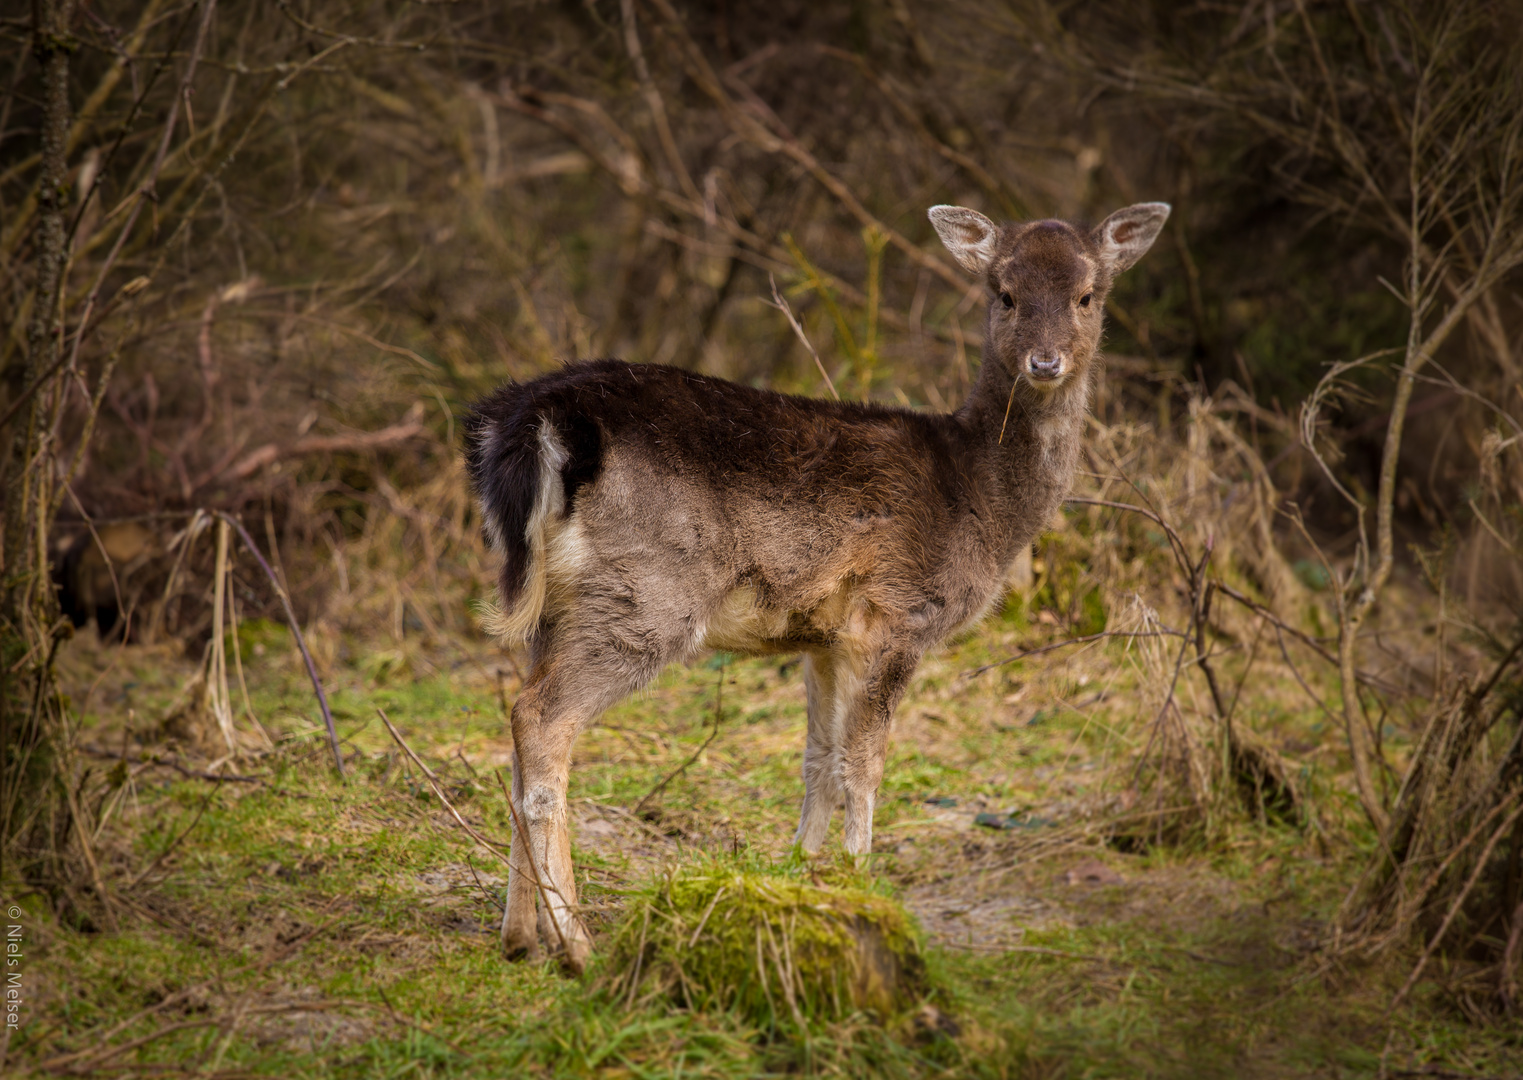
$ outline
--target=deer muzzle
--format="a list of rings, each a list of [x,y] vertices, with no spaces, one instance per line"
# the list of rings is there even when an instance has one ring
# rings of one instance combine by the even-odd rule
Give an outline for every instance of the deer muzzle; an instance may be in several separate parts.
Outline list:
[[[1026,367],[1028,376],[1033,383],[1040,384],[1057,382],[1063,375],[1065,367],[1062,352],[1034,350],[1027,355]]]

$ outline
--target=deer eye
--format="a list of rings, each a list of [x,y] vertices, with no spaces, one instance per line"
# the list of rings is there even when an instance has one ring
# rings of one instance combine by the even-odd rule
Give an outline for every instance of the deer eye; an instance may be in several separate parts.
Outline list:
[[[1086,293],[1079,301],[1079,305],[1082,307],[1088,307],[1091,301],[1092,295],[1091,293]]]
[[[1000,292],[1000,300],[1003,306],[1008,309],[1013,307],[1013,298],[1009,292]]]

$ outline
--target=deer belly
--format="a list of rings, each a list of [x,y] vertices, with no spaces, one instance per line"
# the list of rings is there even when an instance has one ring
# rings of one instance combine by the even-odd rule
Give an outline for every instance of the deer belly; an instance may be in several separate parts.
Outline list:
[[[701,641],[704,648],[738,652],[763,651],[765,642],[779,637],[786,631],[788,612],[765,608],[759,603],[755,589],[743,586],[730,591],[705,626]]]
[[[704,648],[741,653],[763,653],[786,652],[832,644],[836,639],[847,610],[845,589],[838,589],[806,612],[765,606],[759,602],[756,591],[747,585],[729,591],[704,628],[700,643]]]

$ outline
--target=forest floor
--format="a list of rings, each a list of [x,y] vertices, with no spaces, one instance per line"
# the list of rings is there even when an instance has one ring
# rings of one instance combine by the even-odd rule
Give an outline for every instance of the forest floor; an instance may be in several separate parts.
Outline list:
[[[101,646],[88,631],[69,643],[62,660],[85,754],[112,779],[100,844],[112,910],[97,927],[63,925],[37,895],[22,902],[26,1007],[0,1068],[39,1074],[357,1077],[876,1075],[1041,1077],[1516,1076],[1523,1072],[1523,1042],[1515,1029],[1474,1027],[1429,983],[1393,1014],[1387,1008],[1411,957],[1362,966],[1330,963],[1320,945],[1372,842],[1352,811],[1340,758],[1319,711],[1289,674],[1267,661],[1243,684],[1236,717],[1300,761],[1317,820],[1297,827],[1239,811],[1166,844],[1148,843],[1126,794],[1149,733],[1135,651],[1112,639],[977,671],[1063,634],[1012,609],[927,659],[898,714],[868,872],[919,917],[940,1011],[955,1022],[956,1036],[862,1015],[786,1041],[749,1028],[742,1018],[645,1004],[631,1010],[553,964],[504,962],[495,938],[504,869],[459,829],[386,734],[377,706],[443,777],[456,807],[485,835],[507,839],[508,810],[494,775],[512,756],[504,709],[518,683],[513,661],[480,642],[332,642],[327,682],[352,774],[338,783],[306,679],[281,627],[247,623],[239,633],[252,707],[278,746],[221,766],[193,729],[162,724],[195,666],[166,648]],[[802,796],[803,686],[797,661],[716,658],[667,672],[649,691],[617,706],[578,742],[570,796],[578,880],[595,934],[608,929],[629,889],[706,852],[785,857]],[[677,771],[638,817],[633,808]],[[827,851],[839,850],[839,814]]]

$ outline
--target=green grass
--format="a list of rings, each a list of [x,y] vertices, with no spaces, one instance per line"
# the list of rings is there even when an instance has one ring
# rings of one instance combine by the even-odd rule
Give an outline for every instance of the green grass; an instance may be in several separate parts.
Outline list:
[[[1183,845],[1125,854],[1107,846],[1106,810],[1123,793],[1149,717],[1139,715],[1137,673],[1117,644],[964,674],[1030,640],[1032,623],[1006,616],[928,660],[901,709],[879,804],[868,884],[921,916],[931,1000],[958,1033],[909,1012],[892,1021],[848,1010],[784,1032],[720,998],[696,1010],[664,995],[610,995],[595,973],[574,981],[549,964],[505,963],[494,933],[504,869],[450,821],[371,715],[379,705],[441,775],[461,812],[488,837],[507,838],[510,823],[494,777],[510,755],[496,684],[497,657],[347,641],[327,680],[353,769],[347,784],[336,783],[303,675],[274,635],[246,662],[255,711],[281,740],[276,752],[238,766],[260,782],[209,784],[144,760],[151,720],[175,694],[184,663],[129,649],[92,697],[81,741],[114,748],[127,736],[136,764],[102,839],[121,930],[72,927],[51,917],[41,896],[26,897],[31,1012],[6,1049],[8,1064],[32,1069],[68,1053],[102,1074],[125,1068],[288,1077],[704,1076],[825,1075],[908,1077],[1376,1076],[1381,1063],[1506,1076],[1523,1062],[1515,1031],[1473,1028],[1428,990],[1388,1020],[1384,1009],[1406,969],[1398,956],[1371,968],[1327,967],[1314,948],[1369,843],[1344,810],[1341,763],[1326,751],[1304,762],[1324,826],[1321,834],[1227,814],[1211,833]],[[803,692],[797,664],[731,659],[667,672],[650,691],[618,705],[578,743],[571,793],[579,889],[604,946],[632,898],[649,897],[674,867],[701,868],[717,856],[768,865],[785,856],[802,794]],[[1314,739],[1315,711],[1274,678],[1250,681],[1240,715],[1282,745]],[[710,737],[719,678],[725,679],[719,737],[635,819],[627,812]],[[1068,871],[1096,862],[1120,875],[1121,883],[1068,884]],[[1001,832],[970,825],[974,813],[1020,813],[1023,827]],[[124,884],[163,856],[142,884]]]

